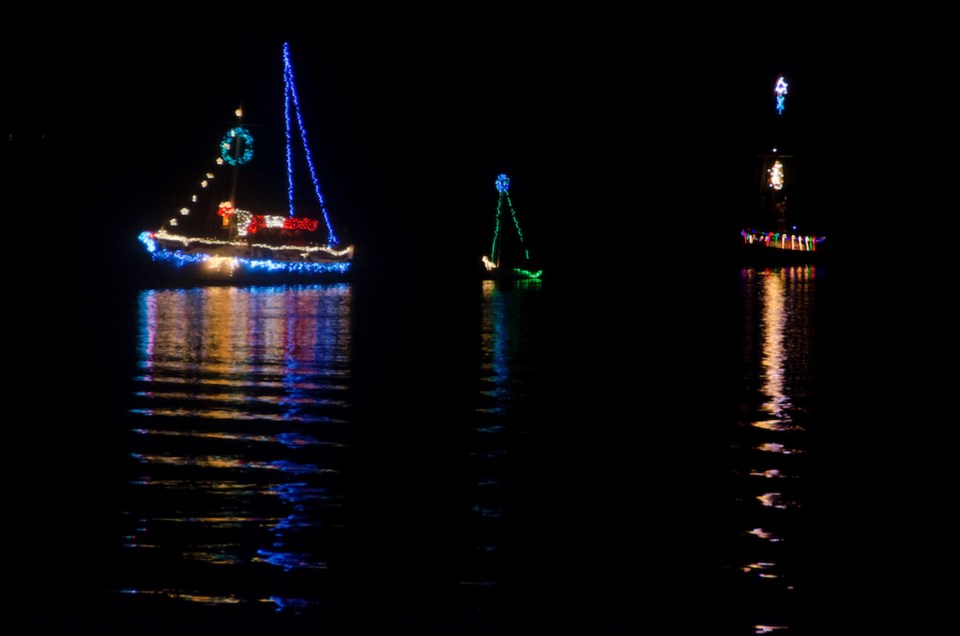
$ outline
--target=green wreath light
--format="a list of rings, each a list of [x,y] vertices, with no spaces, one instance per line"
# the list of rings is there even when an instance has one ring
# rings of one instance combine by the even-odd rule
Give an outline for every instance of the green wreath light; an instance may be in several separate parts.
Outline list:
[[[241,126],[237,126],[228,131],[221,142],[221,157],[229,164],[233,166],[246,163],[252,159],[253,155],[253,137],[248,130]],[[239,143],[237,156],[231,151],[235,140]]]

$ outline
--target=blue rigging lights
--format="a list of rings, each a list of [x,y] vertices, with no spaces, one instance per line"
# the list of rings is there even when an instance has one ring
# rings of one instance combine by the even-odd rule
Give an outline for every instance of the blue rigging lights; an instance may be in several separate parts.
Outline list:
[[[284,69],[285,97],[284,112],[286,128],[286,154],[288,173],[288,188],[289,216],[295,216],[294,205],[294,188],[290,106],[293,105],[305,156],[316,195],[319,202],[328,234],[328,245],[336,245],[338,241],[332,227],[326,207],[322,196],[308,144],[306,130],[304,126],[294,82],[293,71],[290,56],[288,43],[284,43],[283,49]]]

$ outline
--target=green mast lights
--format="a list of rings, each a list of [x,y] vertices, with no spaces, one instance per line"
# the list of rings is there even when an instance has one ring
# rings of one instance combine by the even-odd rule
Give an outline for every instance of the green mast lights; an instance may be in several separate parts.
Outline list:
[[[502,249],[501,234],[505,207],[508,209],[522,249],[524,262],[528,263],[530,259],[529,252],[525,244],[522,230],[519,223],[516,212],[512,204],[509,193],[510,180],[506,174],[500,173],[495,180],[495,186],[499,194],[495,219],[494,234],[489,257],[485,256],[481,259],[487,271],[491,272],[498,269],[500,265],[498,250]],[[520,267],[512,267],[512,273],[517,276],[528,279],[539,279],[542,274],[542,270],[533,271]]]
[[[505,174],[501,173],[497,178],[495,182],[496,189],[499,193],[497,208],[493,241],[491,249],[491,258],[493,262],[499,264],[499,260],[497,256],[497,244],[500,236],[502,211],[504,202],[506,203],[511,215],[512,221],[522,246],[524,243],[523,234],[519,224],[515,210],[512,205],[509,194],[509,186],[510,182],[509,177]],[[529,252],[524,245],[524,257],[529,260]]]
[[[504,197],[508,197],[509,183],[509,177],[505,174],[499,174],[495,182],[495,187],[500,194],[497,205],[495,220],[495,225],[492,245],[491,247],[490,256],[493,263],[498,263],[497,252],[497,244],[500,232],[502,205]]]

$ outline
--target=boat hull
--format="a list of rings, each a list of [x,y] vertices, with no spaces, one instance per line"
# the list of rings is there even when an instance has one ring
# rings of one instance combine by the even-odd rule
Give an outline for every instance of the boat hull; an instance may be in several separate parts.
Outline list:
[[[140,239],[145,247],[149,262],[147,278],[162,283],[176,282],[206,284],[289,284],[344,280],[351,274],[354,248],[333,249],[317,246],[273,246],[232,242],[215,243],[166,239],[150,233],[142,233]]]
[[[492,268],[481,268],[480,275],[483,280],[503,280],[507,281],[542,280],[543,276],[543,270],[538,268],[506,267],[496,267]]]
[[[792,233],[781,230],[771,231],[741,230],[738,253],[741,263],[748,265],[806,265],[823,264],[829,255],[829,245],[823,236]]]

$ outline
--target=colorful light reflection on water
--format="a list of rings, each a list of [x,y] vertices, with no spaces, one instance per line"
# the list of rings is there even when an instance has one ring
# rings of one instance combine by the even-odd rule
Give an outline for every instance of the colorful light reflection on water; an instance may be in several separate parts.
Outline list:
[[[780,620],[755,625],[755,633],[788,632],[790,623],[786,619],[803,577],[802,566],[798,558],[804,538],[797,532],[802,526],[804,463],[807,459],[805,435],[816,420],[812,384],[815,373],[814,309],[817,270],[810,266],[741,270],[741,289],[743,320],[742,397],[739,425],[734,444],[737,453],[735,498],[740,512],[736,519],[745,526],[736,530],[742,541],[737,553],[742,560],[733,567],[751,582],[743,584],[759,599],[768,599],[771,606],[754,608],[759,615],[769,614]]]
[[[139,357],[131,427],[131,458],[134,464],[126,515],[130,525],[123,542],[128,554],[130,584],[119,591],[140,597],[206,605],[265,604],[279,611],[298,612],[318,602],[301,592],[322,587],[323,581],[291,587],[289,576],[322,577],[342,529],[342,454],[349,445],[347,433],[351,359],[351,288],[347,285],[265,288],[222,287],[141,291],[139,298]]]
[[[506,503],[512,485],[507,476],[522,446],[521,438],[529,433],[529,419],[523,415],[530,408],[532,379],[536,369],[535,355],[542,283],[538,279],[500,282],[485,280],[481,285],[479,372],[480,387],[469,451],[473,476],[472,495],[466,500],[471,519],[470,554],[459,583],[467,590],[494,590],[502,584],[513,550],[507,529],[512,520],[512,511]]]

